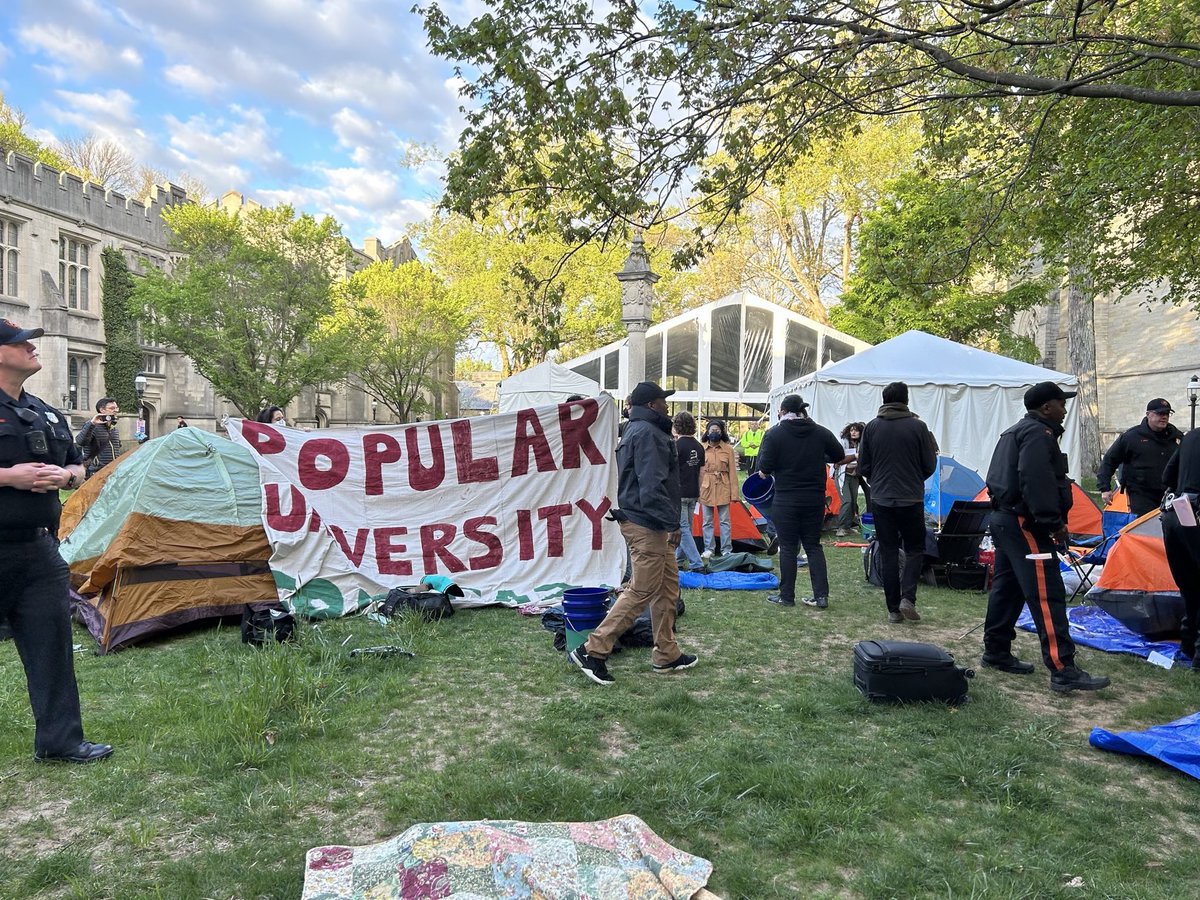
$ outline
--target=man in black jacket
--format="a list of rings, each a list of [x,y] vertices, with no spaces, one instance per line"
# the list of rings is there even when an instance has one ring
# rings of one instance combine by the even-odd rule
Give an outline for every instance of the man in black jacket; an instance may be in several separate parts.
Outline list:
[[[1121,434],[1104,455],[1096,476],[1103,501],[1109,503],[1112,497],[1111,479],[1119,467],[1121,481],[1127,492],[1131,512],[1139,516],[1158,508],[1164,494],[1163,471],[1168,461],[1177,450],[1183,433],[1169,422],[1173,411],[1167,399],[1155,398],[1147,404],[1146,415],[1140,424]]]
[[[76,437],[76,443],[80,447],[85,465],[86,478],[89,478],[121,454],[122,450],[117,423],[119,408],[117,401],[110,397],[104,397],[96,403],[96,414],[85,424]]]
[[[908,407],[908,386],[902,382],[888,384],[882,391],[882,404],[875,419],[867,423],[862,435],[858,452],[858,474],[870,487],[870,511],[873,515],[889,622],[918,621],[920,616],[916,608],[917,584],[924,561],[926,531],[924,517],[924,483],[936,469],[938,448],[936,441],[926,425]],[[899,550],[902,544],[906,555],[904,570],[900,573]]]
[[[1163,474],[1163,479],[1170,498],[1183,496],[1186,507],[1181,517],[1179,509],[1170,503],[1164,504],[1162,525],[1165,547],[1169,568],[1183,600],[1185,609],[1180,631],[1180,653],[1190,659],[1192,669],[1200,669],[1196,656],[1197,637],[1200,632],[1200,528],[1197,524],[1197,500],[1200,496],[1200,429],[1194,429],[1185,434],[1177,451],[1168,462]]]
[[[651,609],[652,625],[655,644],[652,656],[653,672],[669,673],[693,667],[698,657],[682,653],[674,637],[676,606],[680,593],[675,551],[680,541],[680,494],[677,453],[671,437],[672,421],[667,415],[666,398],[675,392],[664,391],[652,382],[642,382],[631,392],[628,424],[617,446],[619,510],[615,511],[632,560],[632,577],[625,590],[587,641],[568,656],[592,682],[606,686],[615,682],[605,665],[616,641],[649,605]]]
[[[783,397],[780,407],[780,421],[763,436],[758,456],[759,472],[774,477],[774,495],[771,502],[771,516],[779,536],[780,593],[767,596],[769,601],[785,607],[794,607],[798,544],[802,544],[807,555],[813,596],[802,601],[807,605],[824,610],[828,605],[829,590],[826,561],[820,541],[821,529],[825,514],[826,464],[841,464],[846,454],[841,443],[832,433],[809,418],[806,413],[808,406],[798,394]]]
[[[1067,540],[1067,516],[1073,501],[1066,458],[1059,446],[1067,399],[1076,396],[1047,381],[1031,387],[1024,395],[1027,416],[1001,434],[993,455],[986,480],[993,508],[989,523],[995,548],[995,571],[985,620],[983,666],[1014,674],[1031,674],[1035,667],[1012,654],[1016,620],[1027,603],[1039,635],[1044,663],[1051,672],[1050,687],[1055,692],[1102,689],[1110,684],[1107,677],[1094,677],[1075,666],[1075,645],[1069,634],[1064,587],[1054,549]]]

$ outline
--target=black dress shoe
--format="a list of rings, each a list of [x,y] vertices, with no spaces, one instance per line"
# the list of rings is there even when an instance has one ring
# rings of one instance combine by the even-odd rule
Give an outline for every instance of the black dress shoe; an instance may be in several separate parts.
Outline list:
[[[113,749],[112,745],[92,743],[84,741],[74,748],[64,753],[34,753],[34,760],[40,762],[53,762],[88,763],[104,759],[112,755]]]
[[[982,667],[994,669],[1011,674],[1032,674],[1036,667],[1031,663],[1021,660],[1011,653],[1004,657],[982,657],[981,661]]]

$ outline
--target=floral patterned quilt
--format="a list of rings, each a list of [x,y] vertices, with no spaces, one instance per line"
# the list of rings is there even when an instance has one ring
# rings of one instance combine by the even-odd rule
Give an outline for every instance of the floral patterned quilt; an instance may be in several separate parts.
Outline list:
[[[384,900],[391,898],[453,898],[469,900],[488,898],[529,898],[535,900],[689,900],[703,889],[712,871],[711,862],[679,850],[662,840],[637,816],[625,815],[594,823],[532,823],[507,821],[450,822],[415,825],[400,835],[380,843],[358,847],[322,846],[308,851],[302,900]]]

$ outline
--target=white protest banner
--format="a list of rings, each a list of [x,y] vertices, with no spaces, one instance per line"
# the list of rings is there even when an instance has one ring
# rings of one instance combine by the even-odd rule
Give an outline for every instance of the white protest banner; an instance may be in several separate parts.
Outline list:
[[[232,418],[226,423],[231,438],[249,448],[258,461],[263,487],[263,522],[274,552],[270,561],[283,602],[308,615],[327,618],[352,612],[394,587],[417,585],[425,575],[447,576],[466,592],[454,605],[517,604],[558,595],[565,587],[617,585],[626,558],[618,525],[606,518],[616,499],[617,410],[611,396],[602,397],[490,416],[404,425],[325,429],[310,432]]]

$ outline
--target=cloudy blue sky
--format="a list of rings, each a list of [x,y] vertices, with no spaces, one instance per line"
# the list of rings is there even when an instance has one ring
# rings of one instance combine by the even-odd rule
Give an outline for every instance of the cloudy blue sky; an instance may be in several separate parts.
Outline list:
[[[428,55],[419,18],[409,12],[408,0],[7,0],[0,0],[0,88],[9,103],[25,111],[30,131],[45,141],[93,132],[117,140],[140,161],[173,174],[185,171],[204,182],[216,196],[233,189],[268,205],[289,202],[303,210],[334,215],[357,246],[369,235],[393,243],[410,223],[422,219],[439,196],[441,169],[436,163],[406,169],[403,162],[413,147],[435,146],[441,154],[453,147],[461,124],[453,67]],[[441,4],[456,18],[468,17],[471,0]]]

